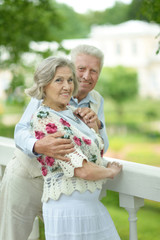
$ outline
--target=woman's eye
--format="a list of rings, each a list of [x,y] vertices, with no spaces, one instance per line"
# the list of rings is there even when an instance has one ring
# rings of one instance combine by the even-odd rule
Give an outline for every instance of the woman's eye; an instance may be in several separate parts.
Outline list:
[[[59,78],[55,79],[55,82],[60,82],[61,80],[62,79]]]
[[[73,82],[73,79],[71,78],[67,81],[69,82]]]

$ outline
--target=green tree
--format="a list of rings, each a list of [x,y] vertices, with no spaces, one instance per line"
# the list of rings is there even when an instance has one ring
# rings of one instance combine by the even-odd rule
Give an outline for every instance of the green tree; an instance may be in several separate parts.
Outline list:
[[[88,31],[84,23],[83,19],[80,14],[75,13],[73,9],[63,4],[59,4],[53,0],[0,0],[0,55],[1,67],[9,69],[13,73],[13,78],[10,86],[7,92],[9,100],[13,102],[17,102],[16,97],[17,93],[17,100],[19,94],[23,99],[23,94],[20,94],[23,90],[21,83],[18,79],[22,79],[22,74],[25,83],[26,75],[26,71],[30,71],[30,69],[23,65],[23,54],[30,52],[30,53],[34,52],[37,56],[42,55],[43,59],[47,57],[54,53],[52,50],[48,49],[42,53],[38,50],[34,50],[30,49],[30,44],[32,41],[39,42],[44,41],[51,42],[55,41],[59,43],[59,49],[65,51],[65,50],[61,44],[62,39],[71,38],[85,37]],[[7,52],[9,54],[7,60],[3,60],[2,55],[3,52]],[[17,74],[20,68],[21,73]],[[18,102],[23,102],[22,99]]]
[[[133,98],[137,95],[138,91],[138,85],[137,74],[135,70],[131,68],[127,68],[122,66],[116,66],[118,67],[111,68],[105,67],[102,71],[100,78],[97,84],[97,89],[104,97],[108,97],[112,99],[116,104],[118,113],[122,115],[123,110],[122,108],[124,102]]]
[[[7,51],[9,52],[10,56],[10,60],[13,62],[17,62],[23,52],[29,52],[29,45],[31,41],[59,41],[62,39],[58,39],[57,36],[52,33],[54,29],[62,28],[61,20],[61,16],[58,12],[56,7],[54,5],[51,0],[1,0],[0,3],[0,46],[4,46]],[[52,26],[52,31],[50,30]]]
[[[129,6],[129,11],[128,13],[132,20],[133,19],[145,20],[149,22],[154,22],[159,24],[160,22],[160,13],[159,15],[160,9],[160,1],[158,0],[132,0],[131,4]]]
[[[25,82],[24,75],[21,73],[14,73],[11,83],[9,87],[6,91],[8,97],[7,99],[7,103],[12,104],[24,105],[25,103],[25,96],[24,92],[25,86]]]
[[[128,11],[128,15],[129,19],[137,20],[141,20],[148,21],[147,17],[143,14],[142,9],[142,8],[144,4],[144,0],[132,0],[131,4],[129,6]]]
[[[142,6],[141,11],[145,17],[146,17],[149,22],[154,22],[160,24],[160,13],[159,15],[160,9],[160,1],[158,0],[143,0],[143,2]],[[159,54],[160,50],[160,31],[159,33],[156,37],[158,40],[158,47],[156,53],[157,54]]]
[[[118,24],[126,21],[129,19],[128,15],[128,11],[129,5],[127,4],[121,3],[123,2],[116,1],[115,5],[113,7],[105,9],[104,11],[90,11],[90,12],[86,14],[86,23],[90,25],[90,26],[95,25],[113,24]]]
[[[85,17],[84,19],[83,14],[79,14],[74,11],[73,8],[70,7],[65,4],[57,4],[58,9],[58,13],[62,16],[62,19],[63,31],[58,29],[57,30],[55,33],[59,39],[68,39],[83,38],[87,37],[88,34],[90,30],[87,23]]]

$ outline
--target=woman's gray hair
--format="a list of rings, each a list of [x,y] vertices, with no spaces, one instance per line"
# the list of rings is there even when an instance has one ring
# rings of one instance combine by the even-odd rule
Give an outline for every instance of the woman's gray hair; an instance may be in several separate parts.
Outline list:
[[[76,76],[75,67],[73,63],[68,59],[67,58],[51,56],[43,60],[39,65],[34,75],[34,84],[32,87],[25,90],[25,93],[30,96],[36,98],[40,100],[45,98],[44,87],[48,85],[53,79],[55,75],[57,67],[69,67],[71,70],[73,75],[73,79],[74,87],[73,95],[77,95],[76,94],[78,90],[78,82]]]
[[[104,55],[102,51],[94,46],[90,45],[82,44],[83,45],[78,45],[78,46],[72,49],[70,55],[71,53],[71,59],[75,64],[76,57],[81,54],[84,54],[94,56],[100,60],[100,70],[102,69],[104,60]]]

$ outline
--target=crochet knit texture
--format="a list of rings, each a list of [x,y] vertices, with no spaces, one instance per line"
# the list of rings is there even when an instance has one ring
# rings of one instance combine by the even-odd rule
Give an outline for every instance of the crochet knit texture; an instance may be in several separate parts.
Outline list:
[[[69,195],[76,190],[82,193],[88,190],[93,192],[97,189],[101,189],[103,183],[107,180],[89,181],[74,177],[74,169],[82,166],[84,160],[89,161],[101,166],[103,165],[101,155],[104,145],[101,137],[92,129],[91,129],[96,135],[95,142],[90,138],[84,134],[78,129],[63,118],[62,118],[52,111],[47,107],[41,106],[35,114],[33,115],[31,123],[31,133],[38,139],[40,139],[47,135],[55,132],[60,131],[64,133],[64,138],[71,139],[74,145],[75,151],[72,153],[64,155],[70,159],[70,162],[63,161],[56,159],[43,155],[37,158],[40,164],[43,177],[44,177],[44,186],[42,200],[43,202],[47,202],[49,198],[56,200],[60,197],[61,194]]]

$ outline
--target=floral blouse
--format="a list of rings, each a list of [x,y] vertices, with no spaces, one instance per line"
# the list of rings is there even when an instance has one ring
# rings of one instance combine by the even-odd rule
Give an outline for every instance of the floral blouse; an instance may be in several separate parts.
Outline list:
[[[63,114],[63,112],[57,112],[43,105],[39,109],[33,116],[31,122],[31,132],[38,140],[49,134],[55,133],[59,131],[63,132],[64,134],[63,138],[71,139],[74,145],[75,151],[72,153],[66,155],[71,161],[67,162],[43,155],[37,157],[41,170],[42,174],[44,178],[44,188],[43,192],[42,201],[46,202],[50,198],[56,200],[63,194],[70,195],[73,191],[77,190],[81,192],[85,192],[86,190],[90,190],[92,192],[97,189],[101,189],[104,182],[104,180],[93,181],[89,181],[74,177],[74,169],[78,167],[82,167],[84,159],[86,160],[102,166],[102,159],[103,149],[104,145],[101,137],[92,129],[91,129],[84,123],[80,120],[75,117],[71,108],[69,106],[67,111],[67,115]],[[91,134],[86,135],[82,129],[87,127]],[[77,127],[70,123],[74,121],[78,121]],[[90,138],[93,134],[94,138]]]

